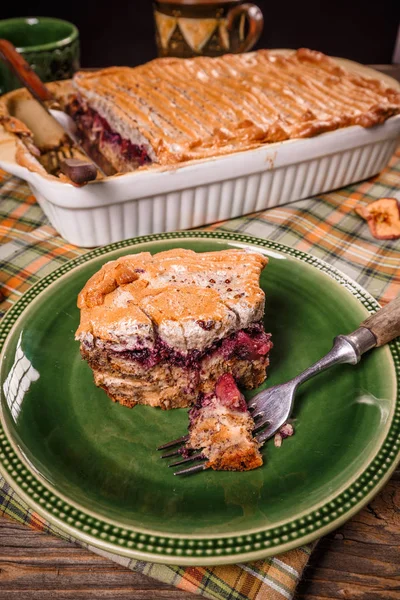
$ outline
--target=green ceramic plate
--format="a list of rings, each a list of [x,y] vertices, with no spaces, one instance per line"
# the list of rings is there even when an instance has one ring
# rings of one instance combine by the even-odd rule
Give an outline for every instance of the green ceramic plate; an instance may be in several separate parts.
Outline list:
[[[140,406],[131,410],[112,403],[102,390],[95,388],[89,367],[82,361],[73,335],[78,323],[76,296],[86,281],[103,263],[124,254],[146,250],[152,253],[175,247],[190,248],[199,252],[251,245],[269,256],[270,262],[260,281],[267,295],[266,330],[272,332],[275,345],[271,358],[269,385],[285,381],[328,352],[335,334],[351,332],[378,305],[371,296],[356,284],[318,259],[272,242],[230,233],[185,232],[144,237],[97,249],[51,273],[28,291],[3,319],[0,332],[2,345],[0,458],[2,474],[21,497],[40,514],[77,538],[114,552],[146,560],[179,564],[217,564],[250,560],[281,552],[317,538],[338,526],[366,504],[390,476],[399,457],[400,407],[396,395],[400,350],[398,342],[367,354],[358,366],[340,365],[303,385],[295,406],[295,436],[276,448],[270,441],[264,448],[265,466],[247,473],[206,472],[185,478],[175,478],[156,452],[157,446],[184,433],[188,424],[184,408],[168,412]]]

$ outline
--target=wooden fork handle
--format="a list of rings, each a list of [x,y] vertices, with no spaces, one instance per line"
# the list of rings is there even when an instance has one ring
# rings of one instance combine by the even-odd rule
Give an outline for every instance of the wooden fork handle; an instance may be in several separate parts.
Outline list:
[[[54,101],[54,97],[23,57],[16,49],[12,43],[4,39],[0,39],[0,57],[9,67],[19,79],[21,82],[39,102],[43,103],[49,101]]]
[[[375,337],[377,341],[376,347],[381,346],[391,341],[400,335],[400,295],[379,311],[362,322],[360,326],[369,329]]]

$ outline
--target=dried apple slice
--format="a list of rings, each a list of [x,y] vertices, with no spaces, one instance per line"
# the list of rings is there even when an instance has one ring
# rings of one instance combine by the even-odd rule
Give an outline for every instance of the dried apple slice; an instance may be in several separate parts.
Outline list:
[[[396,239],[400,238],[400,202],[394,198],[381,198],[365,206],[357,206],[354,211],[367,221],[369,227],[372,235],[377,239],[386,240]]]

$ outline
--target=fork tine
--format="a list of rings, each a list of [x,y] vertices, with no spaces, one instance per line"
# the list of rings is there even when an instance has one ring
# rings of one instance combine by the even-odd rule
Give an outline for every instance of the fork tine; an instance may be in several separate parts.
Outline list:
[[[195,465],[179,471],[174,472],[174,475],[178,476],[179,475],[185,475],[190,474],[204,470],[208,468],[206,465],[208,464],[206,463],[202,463],[204,464],[197,464]]]
[[[181,451],[180,453],[181,448],[177,448],[179,449],[173,450],[173,451],[166,454],[161,455],[162,460],[163,459],[168,458],[175,456],[181,455]]]
[[[201,452],[200,452],[196,454],[180,460],[174,463],[167,465],[170,467],[174,467],[183,464],[187,462],[199,460],[205,458]]]
[[[157,450],[161,451],[162,450],[167,449],[174,446],[185,442],[188,441],[189,437],[189,435],[185,435],[180,438],[176,439],[165,444],[157,448]]]
[[[277,430],[276,426],[272,426],[271,424],[258,433],[255,437],[255,438],[259,444],[263,445],[265,441],[272,437],[276,432]]]
[[[248,402],[248,409],[251,414],[254,410],[256,410],[257,406],[257,399],[256,401],[254,397],[253,399]]]
[[[255,421],[259,419],[264,417],[264,412],[262,411],[254,411],[251,415],[253,420]],[[255,412],[256,414],[253,413]]]
[[[271,422],[270,421],[269,419],[264,419],[259,422],[255,423],[255,425],[253,431],[254,432],[258,431],[264,428],[264,426]]]

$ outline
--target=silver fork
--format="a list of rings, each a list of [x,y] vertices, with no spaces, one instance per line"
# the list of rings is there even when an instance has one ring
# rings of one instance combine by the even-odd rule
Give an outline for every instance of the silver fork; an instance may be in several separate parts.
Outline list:
[[[301,373],[286,383],[274,386],[259,393],[249,401],[248,406],[255,423],[254,431],[256,440],[262,445],[277,432],[288,420],[292,412],[296,391],[301,384],[323,371],[337,364],[347,363],[354,365],[358,363],[364,353],[373,348],[382,346],[400,335],[400,296],[399,296],[376,313],[363,321],[358,329],[347,335],[338,335],[334,340],[333,347],[325,356]],[[174,472],[174,475],[185,475],[207,469],[207,458],[200,452],[193,452],[168,466],[172,467],[180,466],[190,462],[195,463],[188,467]],[[186,435],[161,446],[157,450],[166,450],[179,445],[180,447],[162,455],[162,459],[182,455],[182,451],[190,436]]]

